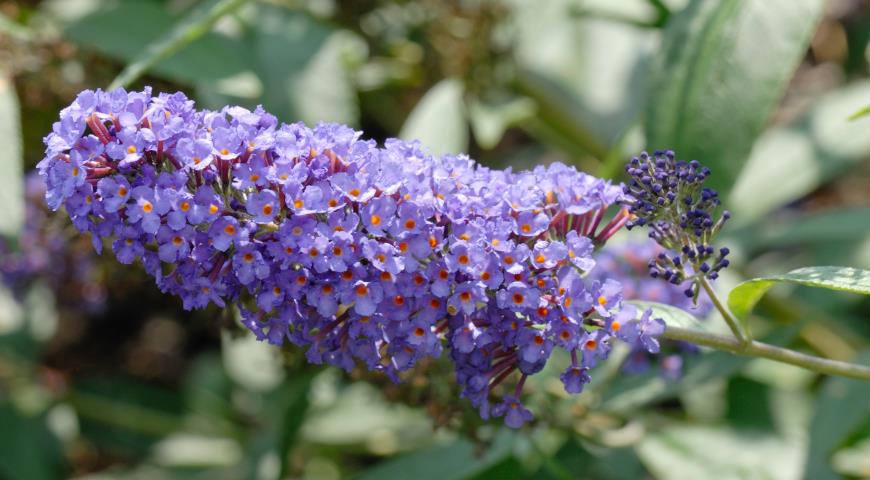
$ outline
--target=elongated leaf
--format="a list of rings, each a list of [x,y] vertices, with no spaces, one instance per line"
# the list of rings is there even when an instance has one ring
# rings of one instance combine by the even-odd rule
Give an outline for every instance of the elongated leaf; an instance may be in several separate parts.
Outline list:
[[[475,456],[475,447],[471,442],[461,439],[447,445],[438,446],[408,454],[383,462],[366,471],[354,480],[391,480],[395,479],[434,480],[458,480],[469,479],[501,462],[508,460],[511,456],[511,447],[513,443],[513,435],[508,432],[498,436],[493,445],[480,456]]]
[[[280,412],[282,418],[277,430],[276,446],[281,462],[280,474],[281,478],[287,477],[289,466],[289,454],[305,418],[309,405],[309,393],[312,377],[310,372],[304,372],[294,377],[292,381],[287,382],[279,388],[274,393],[270,399],[273,409],[269,410]]]
[[[23,192],[23,176],[21,134],[19,106],[15,89],[10,77],[0,67],[0,142],[4,145],[0,149],[0,205],[4,206],[0,212],[0,235],[16,236],[23,224],[24,215]]]
[[[870,97],[870,81],[860,81],[825,95],[816,100],[808,111],[791,124],[774,128],[764,133],[753,148],[750,157],[735,183],[727,206],[734,215],[734,223],[743,225],[764,217],[768,212],[788,204],[812,191],[827,181],[841,174],[870,155],[870,116],[851,121],[846,118],[855,106]]]
[[[732,429],[727,426],[711,426],[682,423],[656,429],[637,446],[638,455],[656,479],[665,480],[694,480],[706,478],[757,480],[775,479],[780,480],[797,480],[801,478],[799,465],[806,439],[796,435],[786,437],[757,429],[747,430]]]
[[[870,115],[870,106],[866,106],[848,117],[851,120],[855,120],[865,116]]]
[[[581,155],[604,159],[609,149],[616,145],[644,108],[647,92],[645,86],[650,57],[659,43],[660,30],[638,28],[604,19],[576,16],[578,8],[587,8],[633,18],[642,22],[653,21],[656,14],[641,1],[603,1],[549,0],[544,2],[523,0],[507,0],[517,32],[516,59],[518,66],[514,88],[534,100],[538,107],[533,128],[526,121],[521,126],[540,140],[571,155],[570,160],[582,160]]]
[[[741,283],[730,292],[728,299],[728,305],[733,314],[746,325],[746,319],[749,313],[765,293],[776,284],[783,283],[795,284],[861,294],[870,295],[870,271],[847,267],[827,266],[801,268],[781,275],[757,278]]]
[[[140,57],[144,45],[160,45],[165,37],[181,21],[160,2],[133,0],[120,0],[100,6],[91,13],[67,26],[64,32],[68,38],[111,57],[128,62]],[[197,42],[189,43],[173,55],[153,65],[154,72],[174,80],[186,82],[196,82],[205,79],[213,81],[233,76],[252,69],[251,55],[244,44],[222,34],[208,31],[202,34]]]
[[[119,87],[127,87],[155,65],[206,34],[219,19],[237,9],[249,0],[219,0],[215,2],[209,2],[201,8],[194,9],[167,34],[159,37],[131,61],[118,76],[114,79],[109,87],[110,90]]]
[[[301,120],[310,124],[322,121],[332,121],[355,125],[359,123],[359,109],[353,84],[343,62],[346,54],[357,55],[359,39],[349,32],[336,30],[304,13],[262,3],[258,8],[258,21],[250,33],[254,52],[254,69],[262,83],[262,103],[283,121],[290,122]],[[216,104],[225,102],[220,98]]]
[[[12,405],[5,403],[0,403],[0,429],[3,433],[0,437],[0,478],[16,479],[49,480],[62,477],[63,458],[58,439],[51,434],[46,425],[44,416],[27,416],[16,410]]]
[[[399,137],[408,140],[420,140],[434,155],[465,152],[468,148],[468,127],[463,99],[464,87],[461,81],[456,79],[445,79],[438,83],[427,92],[411,113],[401,130]]]
[[[481,101],[476,101],[471,104],[469,110],[469,117],[475,138],[478,144],[485,149],[494,148],[501,140],[506,130],[510,127],[532,116],[535,111],[535,104],[529,98],[517,97],[498,103],[489,103]]]
[[[657,318],[662,318],[668,326],[680,327],[685,328],[703,330],[707,327],[696,317],[690,313],[674,306],[656,302],[633,300],[626,302],[637,307],[639,315],[647,309],[652,309],[652,317]]]
[[[870,382],[836,377],[827,379],[817,399],[814,418],[810,430],[810,446],[806,461],[805,478],[824,480],[841,478],[831,470],[831,456],[849,434],[861,425],[863,419],[870,415]],[[870,351],[866,351],[856,359],[858,363],[870,364]]]
[[[768,1],[736,0],[715,1],[693,0],[686,9],[672,18],[667,27],[662,49],[652,69],[650,86],[650,100],[645,119],[650,149],[675,149],[679,158],[701,160],[715,172],[709,179],[712,187],[725,190],[737,176],[756,139],[775,107],[805,50],[824,5],[816,0],[772,0]]]
[[[853,208],[840,210],[827,210],[823,212],[806,215],[801,215],[775,222],[766,222],[761,225],[749,225],[733,232],[734,239],[742,244],[748,250],[753,252],[770,248],[779,248],[785,246],[828,243],[834,241],[863,241],[870,230],[870,208]]]

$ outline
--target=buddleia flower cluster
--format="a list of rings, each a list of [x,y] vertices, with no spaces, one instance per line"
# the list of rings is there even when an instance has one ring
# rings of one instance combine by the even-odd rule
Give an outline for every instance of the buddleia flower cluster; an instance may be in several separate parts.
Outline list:
[[[649,263],[650,274],[655,278],[659,277],[675,285],[679,285],[688,280],[694,280],[684,292],[687,297],[698,298],[699,288],[698,278],[717,279],[719,271],[729,265],[729,249],[723,247],[717,251],[712,245],[713,240],[730,216],[730,212],[724,210],[716,220],[716,212],[721,203],[716,191],[703,185],[711,171],[696,161],[676,161],[674,151],[655,151],[653,155],[644,152],[638,157],[632,158],[625,168],[631,181],[623,186],[624,193],[632,198],[630,210],[633,218],[625,225],[630,229],[636,226],[648,226],[649,236],[668,251],[661,253]]]
[[[84,91],[63,112],[45,141],[47,154],[38,167],[47,184],[46,200],[53,210],[63,206],[77,228],[89,233],[97,250],[107,241],[120,263],[140,262],[162,291],[179,297],[187,309],[238,304],[244,324],[260,339],[280,346],[287,342],[305,349],[309,362],[334,364],[349,371],[359,365],[396,379],[423,358],[438,356],[446,346],[463,393],[485,418],[501,417],[514,428],[533,418],[520,399],[526,377],[540,371],[556,347],[567,350],[572,361],[561,377],[567,392],[578,393],[589,380],[588,370],[606,357],[615,338],[655,352],[664,323],[622,305],[621,284],[609,278],[590,282],[583,277],[594,268],[593,251],[630,220],[626,207],[605,221],[607,208],[627,200],[621,188],[558,163],[521,172],[485,168],[464,155],[431,156],[416,142],[389,140],[382,147],[347,126],[323,123],[311,129],[300,123],[282,124],[261,108],[226,107],[218,111],[199,110],[181,93],[153,95],[149,91]]]
[[[656,302],[673,306],[685,310],[700,319],[705,319],[713,309],[713,305],[709,298],[702,296],[695,301],[685,296],[683,286],[671,284],[649,276],[649,260],[657,258],[665,250],[651,239],[640,241],[634,239],[620,242],[610,242],[596,254],[596,267],[587,278],[604,281],[608,278],[617,279],[622,286],[624,299]],[[675,380],[681,376],[685,357],[696,354],[699,350],[697,346],[684,342],[666,340],[661,342],[661,352],[652,356],[646,349],[635,347],[630,353],[622,370],[631,373],[640,373],[649,369],[651,365],[658,365],[660,374],[666,379]]]

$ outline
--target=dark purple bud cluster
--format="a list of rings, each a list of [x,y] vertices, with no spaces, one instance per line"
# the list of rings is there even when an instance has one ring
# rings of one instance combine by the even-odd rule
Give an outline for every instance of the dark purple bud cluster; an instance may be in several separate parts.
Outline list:
[[[631,197],[630,204],[631,219],[626,223],[626,227],[645,226],[649,228],[649,236],[670,252],[661,253],[649,262],[650,274],[656,278],[661,278],[675,285],[702,276],[711,279],[716,279],[720,270],[728,266],[728,248],[717,250],[710,244],[731,215],[727,210],[714,219],[721,202],[716,191],[703,185],[711,171],[695,160],[687,162],[675,160],[674,151],[655,151],[652,156],[643,151],[639,157],[632,158],[625,168],[631,181],[623,186],[624,193]],[[696,297],[698,292],[697,282],[684,292],[688,297]]]
[[[485,417],[502,415],[513,428],[532,418],[519,399],[527,376],[541,370],[555,346],[569,351],[572,361],[562,377],[568,392],[579,392],[589,379],[588,369],[607,356],[614,338],[654,351],[665,323],[622,306],[621,285],[612,279],[592,282],[583,277],[596,266],[591,253],[630,219],[626,207],[605,223],[605,209],[626,200],[621,188],[558,163],[521,172],[486,169],[464,155],[429,156],[417,143],[389,139],[383,148],[343,125],[279,124],[273,115],[231,106],[218,111],[197,110],[183,94],[115,91],[82,92],[45,139],[47,152],[39,168],[48,186],[46,198],[51,208],[65,207],[76,227],[90,234],[98,251],[106,238],[121,263],[141,262],[163,291],[180,297],[187,309],[238,303],[244,323],[258,338],[279,345],[287,341],[305,349],[309,362],[334,364],[350,371],[359,364],[395,379],[423,358],[439,355],[446,345],[465,395]],[[514,390],[490,408],[490,398],[507,379],[517,377]]]

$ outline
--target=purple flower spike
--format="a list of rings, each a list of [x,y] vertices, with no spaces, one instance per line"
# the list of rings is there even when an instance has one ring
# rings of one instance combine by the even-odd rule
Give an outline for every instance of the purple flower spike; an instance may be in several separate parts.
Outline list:
[[[351,370],[359,365],[399,381],[401,373],[447,349],[463,393],[483,418],[500,417],[515,429],[533,419],[520,400],[526,377],[542,370],[557,347],[572,356],[571,366],[561,377],[568,392],[580,392],[590,376],[586,370],[607,356],[614,337],[651,351],[663,325],[647,318],[635,322],[622,313],[622,288],[609,275],[599,276],[593,252],[629,219],[626,208],[608,221],[604,217],[610,205],[628,201],[621,188],[558,163],[528,171],[494,170],[480,166],[465,154],[431,157],[419,143],[390,139],[381,147],[345,125],[322,123],[311,129],[300,123],[282,124],[261,108],[226,107],[218,111],[198,110],[182,93],[153,95],[149,88],[141,92],[82,92],[45,137],[46,153],[38,168],[46,184],[46,201],[53,210],[64,205],[76,228],[90,234],[97,249],[108,239],[120,263],[141,262],[162,291],[179,297],[187,309],[239,303],[243,323],[258,339],[278,345],[288,342],[304,349],[307,360]],[[513,393],[498,401],[490,399],[501,383],[513,384]]]

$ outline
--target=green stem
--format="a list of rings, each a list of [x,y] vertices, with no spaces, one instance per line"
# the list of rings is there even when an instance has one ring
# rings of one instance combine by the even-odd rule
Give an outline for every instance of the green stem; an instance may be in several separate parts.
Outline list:
[[[729,352],[740,355],[764,358],[800,367],[824,374],[841,376],[863,380],[870,381],[870,367],[866,366],[822,358],[805,354],[792,350],[756,341],[741,342],[740,340],[721,335],[678,327],[668,326],[662,337],[667,339],[687,342]]]
[[[720,313],[725,320],[739,344],[744,345],[748,344],[750,340],[746,335],[741,328],[738,320],[721,301],[712,286],[709,282],[706,277],[702,276],[699,279],[700,286],[705,290],[715,307]]]

